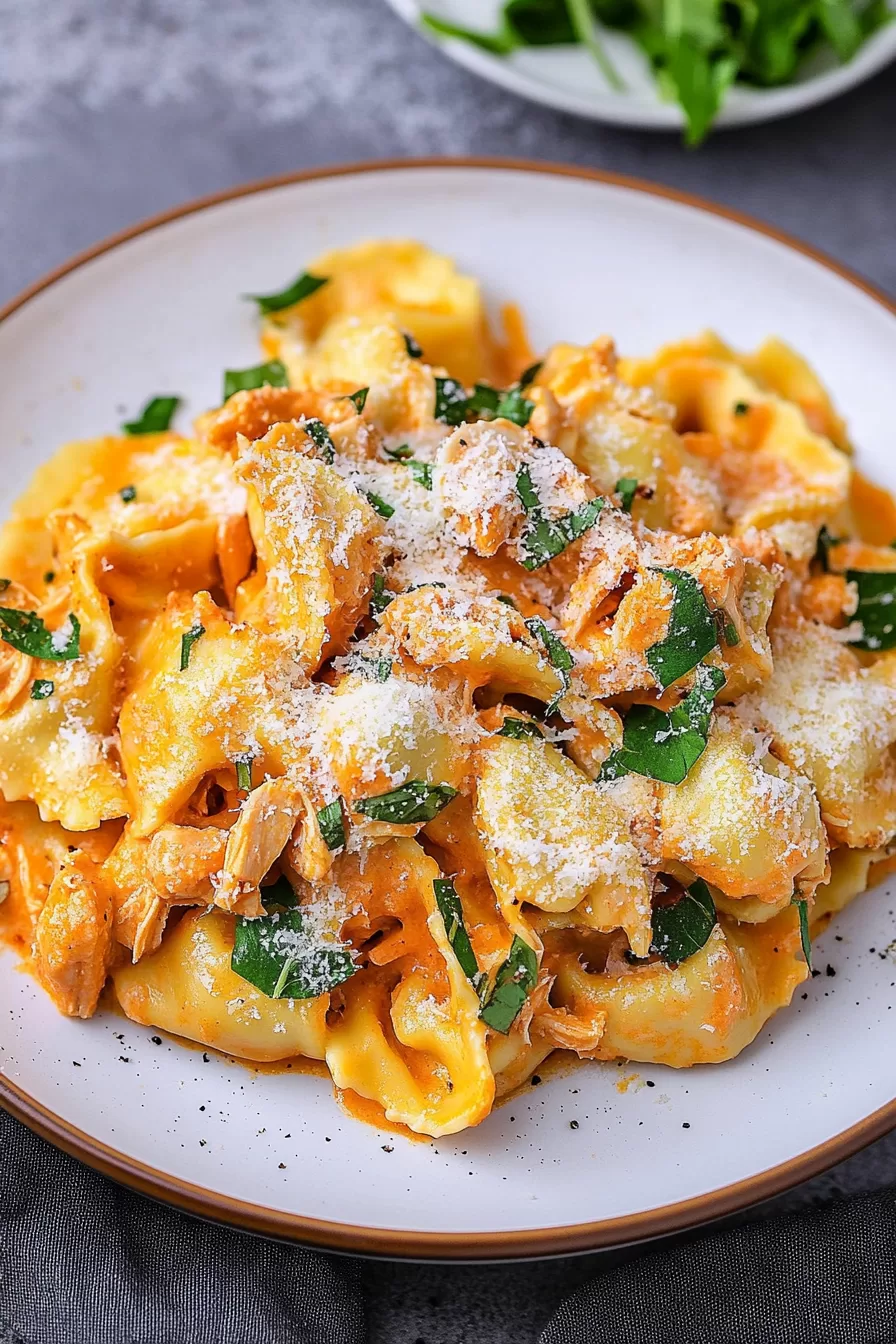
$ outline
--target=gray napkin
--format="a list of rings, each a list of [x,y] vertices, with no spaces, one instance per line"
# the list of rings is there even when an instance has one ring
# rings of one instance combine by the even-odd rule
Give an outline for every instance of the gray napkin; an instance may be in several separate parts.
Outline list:
[[[541,1336],[540,1344],[721,1344],[887,1344],[896,1341],[896,1188],[882,1193],[834,1203],[823,1208],[748,1224],[643,1255],[583,1286],[562,1305]]]
[[[361,1344],[364,1338],[364,1308],[354,1280],[354,1265],[295,1247],[266,1241],[195,1220],[117,1186],[39,1139],[7,1114],[0,1112],[0,1344]]]

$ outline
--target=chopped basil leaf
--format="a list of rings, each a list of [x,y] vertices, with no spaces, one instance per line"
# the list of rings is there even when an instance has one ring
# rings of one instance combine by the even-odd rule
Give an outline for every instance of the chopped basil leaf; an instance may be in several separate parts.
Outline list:
[[[635,478],[620,478],[616,483],[615,488],[615,492],[619,495],[621,508],[630,514],[638,485],[638,480]]]
[[[737,646],[741,641],[736,627],[723,609],[714,609],[713,614],[716,623],[717,637],[717,642],[720,647],[723,643],[730,647]]]
[[[320,450],[325,463],[331,465],[335,459],[335,447],[329,431],[326,426],[320,419],[313,417],[301,421],[301,427]]]
[[[538,496],[533,486],[528,465],[523,463],[518,470],[516,482],[517,493],[530,520],[520,538],[520,545],[523,552],[522,566],[531,571],[542,566],[558,556],[573,542],[579,538],[595,524],[602,510],[604,501],[600,496],[588,502],[575,511],[556,519],[549,519],[544,513]]]
[[[735,416],[741,416],[746,414],[749,410],[749,404],[743,401],[737,401],[733,408]]]
[[[329,277],[318,277],[304,271],[293,283],[280,292],[266,295],[251,294],[243,296],[257,303],[260,314],[266,314],[290,307],[316,292],[329,281]]]
[[[354,405],[359,414],[362,412],[365,406],[369,392],[369,387],[363,387],[347,397]]]
[[[422,348],[412,334],[406,332],[402,333],[407,354],[410,358],[417,359],[421,358],[423,354]]]
[[[467,409],[467,396],[463,385],[454,379],[435,377],[435,386],[434,418],[453,426],[457,426],[464,422]]]
[[[237,785],[238,789],[247,793],[252,790],[252,763],[255,757],[250,753],[243,753],[233,757],[233,763],[236,769]]]
[[[723,636],[726,643],[729,647],[737,646],[740,642],[740,637],[734,624],[729,620],[724,624]]]
[[[875,571],[848,569],[844,573],[847,582],[855,584],[858,594],[858,604],[850,621],[861,623],[862,635],[848,641],[851,646],[873,651],[884,650],[896,647],[896,571]]]
[[[80,623],[74,614],[70,613],[65,623],[52,633],[36,613],[0,607],[0,639],[24,654],[47,661],[70,661],[78,658],[80,650]]]
[[[569,674],[574,664],[572,656],[560,639],[548,628],[542,618],[534,617],[524,622],[530,633],[541,642],[553,667],[560,673],[561,686],[545,710],[545,718],[555,712],[570,685]]]
[[[433,886],[436,902],[444,923],[448,940],[464,973],[476,987],[479,982],[480,974],[478,964],[464,922],[462,904],[451,879],[434,879]]]
[[[346,839],[341,800],[337,798],[316,812],[320,832],[329,851],[334,851],[343,848],[346,843]]]
[[[696,953],[705,945],[717,921],[714,903],[706,883],[698,878],[691,886],[683,890],[682,896],[675,903],[654,905],[652,913],[652,937],[650,952],[657,955],[668,964],[677,965]]]
[[[118,493],[123,502],[128,503],[132,502],[136,499],[137,493],[136,487],[132,484],[130,484],[121,488]]]
[[[377,513],[386,520],[392,517],[395,511],[394,507],[384,500],[378,495],[370,491],[363,491],[364,494],[368,501]]]
[[[267,385],[279,387],[289,386],[286,369],[281,361],[277,359],[241,370],[226,370],[224,374],[223,398],[225,402],[235,393],[242,390],[252,390]]]
[[[181,637],[180,670],[184,671],[188,667],[193,645],[206,632],[204,627],[199,621],[194,621],[188,630]]]
[[[525,398],[520,387],[515,387],[509,389],[501,395],[496,411],[496,417],[507,419],[521,427],[526,427],[535,409],[535,403]]]
[[[423,581],[423,582],[410,585],[406,590],[407,593],[414,592],[426,587],[430,587],[442,589],[446,588],[445,582],[433,580]]]
[[[536,361],[525,369],[519,378],[517,386],[522,391],[526,390],[539,374],[543,366],[543,361]]]
[[[384,794],[363,799],[355,804],[355,810],[371,819],[397,825],[425,823],[430,821],[457,795],[457,790],[446,784],[432,785],[422,780],[414,780]]]
[[[537,724],[531,721],[513,716],[507,716],[497,731],[497,735],[518,740],[530,738],[542,738],[543,735]]]
[[[721,669],[702,664],[697,669],[694,687],[678,706],[667,713],[651,705],[634,705],[625,716],[623,728],[623,745],[612,752],[604,762],[598,777],[598,783],[613,780],[631,772],[674,785],[681,784],[705,750],[714,698],[726,681]]]
[[[493,1029],[503,1034],[507,1034],[536,983],[538,970],[536,952],[524,941],[515,934],[508,957],[498,970],[490,992],[480,1012],[480,1018]]]
[[[380,615],[394,599],[395,594],[385,589],[385,579],[383,574],[374,574],[372,582],[372,590],[369,605],[370,613]]]
[[[406,464],[414,481],[425,489],[431,491],[433,487],[433,465],[429,463],[419,461],[412,459],[408,459]]]
[[[55,686],[53,680],[39,679],[35,679],[31,686],[30,697],[33,700],[42,700],[47,698],[54,693]]]
[[[392,673],[392,661],[388,658],[370,658],[364,655],[357,655],[358,661],[363,669],[369,669],[373,681],[382,682],[388,680]]]
[[[798,911],[801,945],[804,957],[811,973],[812,968],[811,941],[809,927],[808,902],[806,898],[794,896],[791,903],[796,906]]]
[[[505,594],[498,594],[496,600],[509,607],[515,610],[518,610],[517,604],[515,600],[512,596]]]
[[[234,972],[271,998],[304,999],[317,997],[349,979],[356,969],[350,948],[338,945],[327,945],[312,939],[305,927],[302,912],[296,907],[274,911],[258,918],[236,917],[231,967]]]
[[[715,620],[707,602],[702,586],[689,572],[677,569],[658,568],[655,572],[661,573],[673,586],[674,594],[667,633],[664,639],[647,650],[646,659],[652,673],[661,687],[667,687],[698,665],[704,656],[717,645],[717,632]]]
[[[413,454],[413,450],[409,444],[405,443],[392,448],[384,445],[384,450],[387,456],[393,460],[398,461],[406,461],[412,458]]]
[[[826,525],[822,525],[818,534],[816,550],[814,557],[819,563],[823,572],[830,572],[830,549],[839,543],[840,539],[833,536],[829,531]]]
[[[168,431],[173,417],[180,403],[180,396],[163,396],[153,398],[146,402],[141,412],[139,419],[123,423],[121,428],[127,435],[134,436]]]
[[[490,418],[497,414],[502,394],[499,390],[486,383],[476,383],[467,401],[466,414],[477,418]]]

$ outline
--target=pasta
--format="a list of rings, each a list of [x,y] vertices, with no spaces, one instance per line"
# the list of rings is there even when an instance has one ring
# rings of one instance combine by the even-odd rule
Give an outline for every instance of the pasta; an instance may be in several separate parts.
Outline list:
[[[416,242],[374,242],[326,254],[282,293],[258,296],[263,363],[226,374],[222,405],[199,416],[191,437],[170,428],[179,399],[155,396],[121,434],[67,445],[36,474],[0,536],[0,926],[62,1013],[86,1018],[112,1000],[132,1019],[249,1061],[323,1060],[344,1105],[367,1117],[435,1137],[478,1124],[553,1051],[682,1067],[726,1060],[745,1048],[811,972],[811,935],[890,868],[896,798],[896,504],[858,474],[843,421],[808,365],[777,338],[746,356],[707,333],[640,359],[618,359],[611,340],[556,345],[535,363],[513,309],[500,340],[489,325],[477,283]]]

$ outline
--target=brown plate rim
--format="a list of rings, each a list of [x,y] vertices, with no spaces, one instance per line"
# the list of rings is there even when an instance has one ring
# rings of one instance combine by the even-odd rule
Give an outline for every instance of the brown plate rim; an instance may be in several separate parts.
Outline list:
[[[42,1137],[103,1174],[194,1215],[223,1222],[249,1232],[342,1252],[399,1258],[467,1261],[504,1260],[574,1254],[663,1236],[730,1214],[782,1192],[821,1172],[896,1128],[896,1099],[839,1134],[787,1162],[711,1192],[653,1210],[576,1225],[493,1233],[430,1233],[358,1226],[276,1211],[206,1190],[129,1158],[57,1116],[0,1073],[0,1105]],[[160,213],[79,253],[26,288],[0,309],[0,323],[69,273],[125,243],[166,224],[232,200],[300,182],[385,171],[448,168],[531,172],[597,182],[665,199],[722,218],[770,238],[835,273],[896,317],[896,303],[870,282],[820,251],[775,228],[729,207],[720,206],[673,188],[614,173],[524,159],[487,157],[430,157],[368,161],[285,174],[206,196]]]

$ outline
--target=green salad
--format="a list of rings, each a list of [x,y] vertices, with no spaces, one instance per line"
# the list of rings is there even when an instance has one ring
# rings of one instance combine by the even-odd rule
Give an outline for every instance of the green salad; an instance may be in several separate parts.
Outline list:
[[[696,146],[705,138],[734,80],[765,88],[790,82],[803,58],[822,44],[832,48],[841,62],[849,61],[869,35],[893,17],[884,0],[700,0],[506,0],[494,32],[480,31],[450,23],[430,13],[422,14],[423,25],[437,35],[463,39],[501,57],[519,48],[579,43],[588,49],[609,86],[620,90],[625,87],[600,41],[601,26],[625,32],[646,53],[662,96],[679,104],[685,117],[685,143]]]

